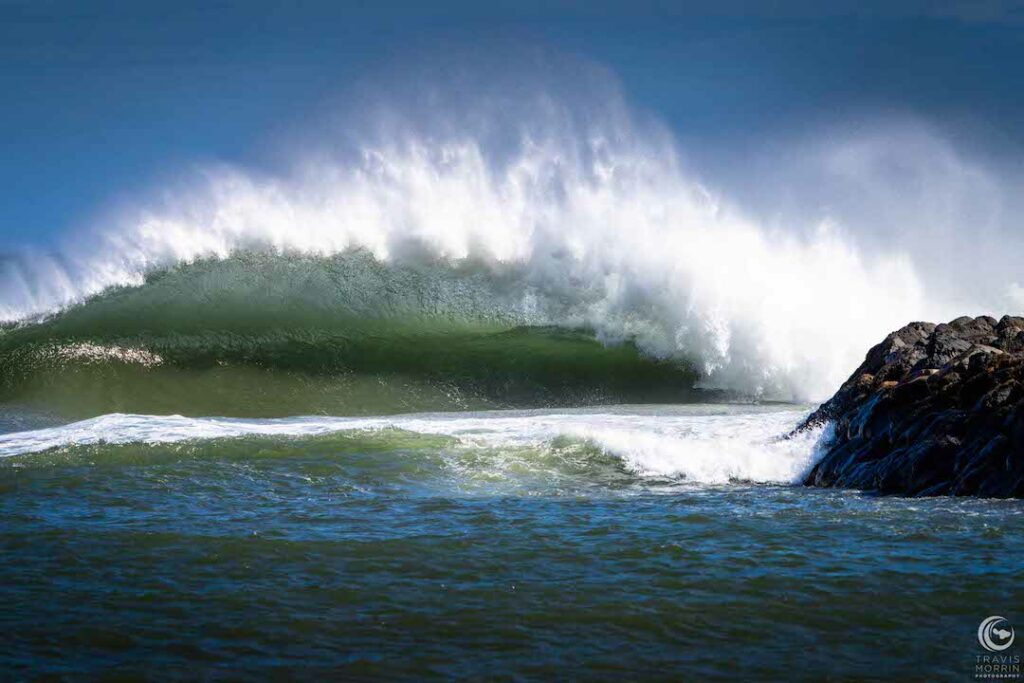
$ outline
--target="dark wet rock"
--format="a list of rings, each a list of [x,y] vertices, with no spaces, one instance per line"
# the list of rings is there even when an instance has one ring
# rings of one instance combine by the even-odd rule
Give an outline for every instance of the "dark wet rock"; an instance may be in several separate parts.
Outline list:
[[[862,364],[831,399],[819,407],[796,431],[829,424],[821,445],[824,455],[807,477],[806,485],[852,488],[907,495],[969,495],[989,497],[1024,497],[1024,317],[1005,316],[999,320],[984,315],[978,318],[962,317],[945,324],[914,322],[891,334],[870,350]]]

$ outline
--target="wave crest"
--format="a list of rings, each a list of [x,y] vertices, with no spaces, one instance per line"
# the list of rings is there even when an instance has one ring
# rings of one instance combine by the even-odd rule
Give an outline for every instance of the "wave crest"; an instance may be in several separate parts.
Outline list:
[[[659,126],[640,123],[619,98],[564,104],[540,92],[517,104],[518,121],[481,121],[470,112],[449,112],[444,130],[430,131],[394,116],[386,128],[366,135],[353,153],[322,153],[277,176],[225,168],[209,169],[195,185],[144,211],[136,211],[92,241],[67,248],[59,256],[8,262],[3,266],[0,317],[11,320],[55,310],[112,287],[142,285],[149,273],[204,259],[226,259],[247,251],[328,258],[358,250],[396,269],[428,262],[450,270],[474,269],[474,290],[446,292],[440,315],[510,317],[525,324],[589,328],[606,344],[631,340],[649,357],[692,361],[705,386],[786,399],[818,398],[831,391],[877,337],[924,310],[921,286],[908,260],[897,254],[866,259],[836,226],[826,223],[807,235],[774,229],[746,218],[685,172],[671,138]],[[360,300],[358,291],[343,288],[345,307],[374,309],[374,299]],[[420,314],[431,314],[440,302],[414,291],[402,301],[419,298]],[[268,283],[264,303],[288,282]],[[208,296],[224,294],[214,285]],[[498,144],[493,128],[503,128]]]

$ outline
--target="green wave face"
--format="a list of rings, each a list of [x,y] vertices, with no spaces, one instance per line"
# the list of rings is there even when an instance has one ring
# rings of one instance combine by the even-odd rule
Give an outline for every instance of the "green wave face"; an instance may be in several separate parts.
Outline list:
[[[429,261],[401,268],[385,266],[360,251],[330,258],[251,254],[181,265],[155,274],[140,286],[113,290],[49,318],[7,327],[0,335],[0,400],[77,418],[113,412],[261,417],[307,414],[356,415],[416,411],[636,402],[683,401],[693,398],[694,374],[685,363],[648,358],[631,342],[603,345],[567,311],[532,309],[530,291],[518,285],[516,273],[470,264],[456,267]]]

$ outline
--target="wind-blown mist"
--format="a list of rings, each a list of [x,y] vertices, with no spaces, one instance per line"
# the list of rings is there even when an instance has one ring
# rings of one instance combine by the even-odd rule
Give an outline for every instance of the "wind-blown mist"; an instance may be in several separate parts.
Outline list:
[[[329,256],[360,248],[386,264],[439,263],[456,268],[470,263],[492,273],[503,295],[493,298],[494,315],[526,324],[592,327],[606,344],[632,339],[646,354],[691,360],[705,385],[782,398],[818,398],[831,392],[880,336],[912,319],[949,314],[942,302],[926,299],[925,284],[905,252],[876,249],[863,251],[842,225],[822,215],[811,230],[767,226],[736,208],[685,169],[675,143],[663,127],[632,112],[613,90],[561,100],[541,89],[506,97],[489,93],[454,104],[432,97],[430,111],[373,110],[374,125],[348,127],[343,145],[326,133],[320,144],[300,154],[301,162],[273,175],[239,168],[211,168],[148,208],[129,212],[90,236],[74,238],[58,254],[11,259],[3,267],[0,313],[7,321],[50,312],[117,285],[140,285],[147,273],[179,263],[251,250]]]

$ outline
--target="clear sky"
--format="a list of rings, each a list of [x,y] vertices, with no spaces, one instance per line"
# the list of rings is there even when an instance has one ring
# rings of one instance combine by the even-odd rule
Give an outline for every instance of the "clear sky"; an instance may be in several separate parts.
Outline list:
[[[631,102],[660,116],[707,166],[734,163],[754,141],[788,135],[832,118],[886,110],[924,119],[961,147],[1018,165],[1024,136],[1024,11],[1020,2],[963,2],[749,3],[726,0],[704,3],[632,2],[267,2],[61,2],[0,0],[0,245],[4,250],[27,244],[41,245],[89,220],[107,204],[148,187],[192,163],[215,159],[257,165],[270,139],[339,94],[418,55],[500,42],[548,49],[601,63],[618,75]]]

